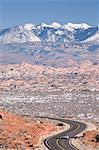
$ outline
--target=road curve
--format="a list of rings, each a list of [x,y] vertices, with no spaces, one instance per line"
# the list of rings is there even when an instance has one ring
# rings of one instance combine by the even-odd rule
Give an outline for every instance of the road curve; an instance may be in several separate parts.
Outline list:
[[[58,134],[50,137],[44,140],[44,143],[46,147],[50,150],[79,150],[71,144],[70,139],[74,136],[81,132],[82,131],[86,128],[86,125],[84,123],[76,121],[69,120],[65,119],[49,118],[47,119],[51,119],[59,121],[66,123],[70,125],[70,128],[69,129]],[[58,139],[62,136],[63,136],[65,135],[69,135],[70,138],[68,139]],[[43,118],[45,118],[44,116]]]

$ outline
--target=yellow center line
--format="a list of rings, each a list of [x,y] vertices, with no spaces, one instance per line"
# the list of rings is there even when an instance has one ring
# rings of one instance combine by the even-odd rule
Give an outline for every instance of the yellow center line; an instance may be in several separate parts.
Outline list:
[[[48,148],[51,149],[50,145],[48,144],[48,140],[49,140],[53,137],[48,137],[50,138],[47,138],[45,142]],[[66,150],[64,149],[60,146],[58,142],[60,142],[58,140],[60,139],[56,140],[57,145],[63,150]],[[72,124],[71,123],[69,130],[70,129],[74,126]]]
[[[80,126],[81,125],[77,124],[77,128],[74,130],[68,133],[72,133],[80,128]]]
[[[56,143],[60,149],[61,148],[62,150],[66,150],[59,144],[59,140],[61,139],[57,139],[56,142]]]
[[[59,140],[61,139],[57,139],[56,142],[56,143],[60,149],[61,148],[62,150],[66,150],[59,144]],[[71,133],[79,129],[80,127],[79,123],[78,125],[77,123],[77,128],[74,130],[68,133]],[[70,146],[74,148],[74,149],[78,149],[76,148],[69,142]],[[70,140],[69,139],[69,141],[70,141]]]

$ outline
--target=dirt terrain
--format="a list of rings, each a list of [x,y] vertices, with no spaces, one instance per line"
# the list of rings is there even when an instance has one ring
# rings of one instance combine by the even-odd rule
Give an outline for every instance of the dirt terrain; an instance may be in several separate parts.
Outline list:
[[[99,135],[99,130],[94,130],[90,131],[86,131],[84,134],[84,137],[82,141],[83,141],[84,144],[88,146],[92,146],[94,148],[99,148],[99,142],[97,142],[95,137],[97,136],[95,135]]]
[[[17,149],[21,150],[22,149],[32,149],[38,147],[39,141],[40,143],[40,138],[44,136],[56,132],[54,131],[58,131],[58,129],[55,125],[50,122],[42,121],[41,122],[36,120],[31,119],[22,117],[17,115],[14,115],[10,113],[6,112],[2,110],[0,110],[0,149]]]
[[[90,131],[89,129],[85,129],[87,130],[82,133],[80,134],[82,135],[77,135],[77,137],[72,139],[71,141],[73,145],[79,149],[80,150],[98,150],[99,148],[99,142],[96,141],[96,135],[99,135],[99,125],[97,129],[93,130],[93,128],[94,127],[90,126]]]

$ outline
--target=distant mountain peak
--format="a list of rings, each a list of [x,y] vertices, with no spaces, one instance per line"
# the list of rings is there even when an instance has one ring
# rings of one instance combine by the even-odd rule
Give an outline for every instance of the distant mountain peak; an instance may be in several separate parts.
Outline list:
[[[61,27],[61,24],[60,24],[56,22],[52,22],[54,23],[50,24],[50,26],[56,28],[56,29]]]
[[[77,23],[79,24],[73,23],[68,23],[64,25],[63,24],[62,29],[66,29],[70,31],[72,31],[76,29],[87,29],[91,27],[92,26],[87,25],[89,24],[83,23]]]
[[[24,29],[28,30],[32,30],[33,29],[35,25],[31,23],[28,23],[23,25]]]
[[[42,23],[41,26],[44,27],[48,27],[57,29],[61,27],[61,24],[57,23],[58,22],[54,22],[50,24]]]
[[[41,26],[44,27],[49,27],[49,25],[45,23],[41,23]]]
[[[67,23],[68,26],[79,28],[83,27],[84,28],[89,28],[90,26],[88,24],[84,23]]]

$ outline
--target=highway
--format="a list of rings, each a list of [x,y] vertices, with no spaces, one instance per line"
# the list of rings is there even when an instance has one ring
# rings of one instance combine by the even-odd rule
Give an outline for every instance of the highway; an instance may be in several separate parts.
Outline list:
[[[76,121],[69,120],[63,119],[51,118],[47,118],[50,119],[51,119],[66,123],[70,125],[70,128],[69,129],[58,134],[52,136],[44,140],[44,143],[46,147],[50,150],[79,150],[71,144],[70,139],[82,131],[86,128],[86,125],[84,123]],[[64,136],[68,135],[69,135],[69,139],[60,139],[60,137]]]

